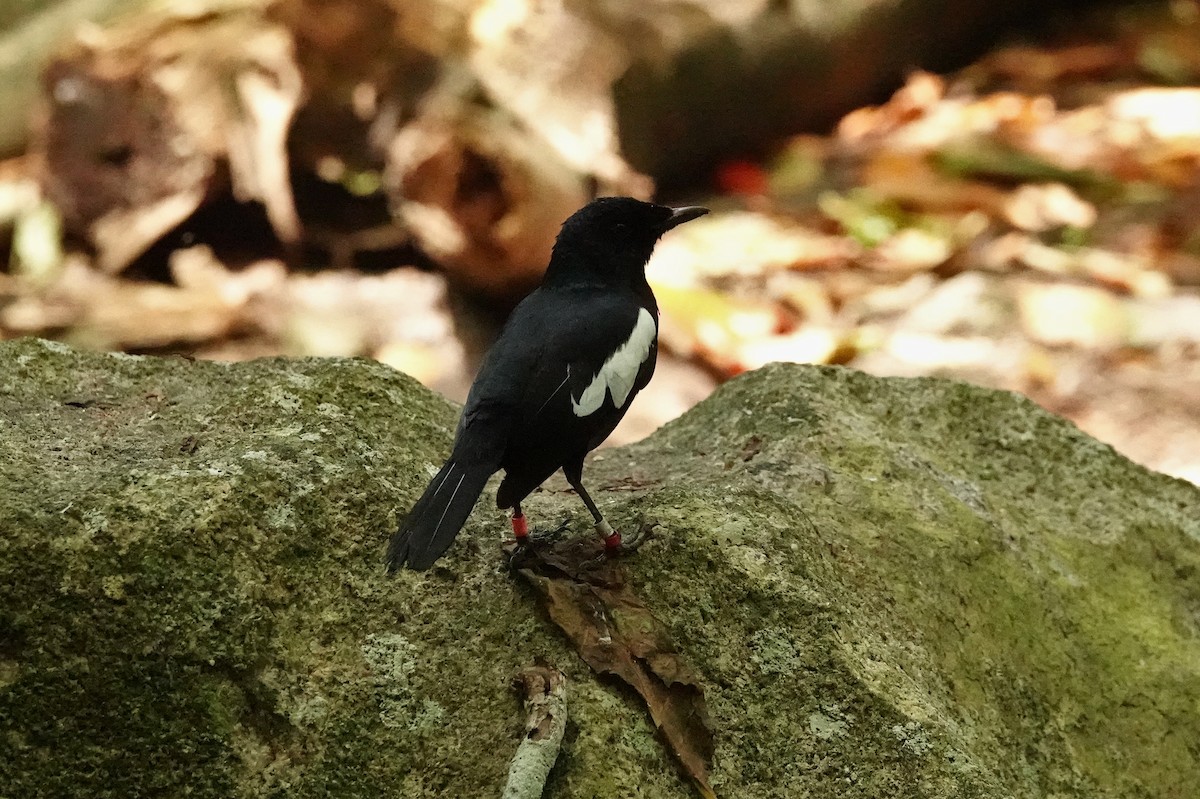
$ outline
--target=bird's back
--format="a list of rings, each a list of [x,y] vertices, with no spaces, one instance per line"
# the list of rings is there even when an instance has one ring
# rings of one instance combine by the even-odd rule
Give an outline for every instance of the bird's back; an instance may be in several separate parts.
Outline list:
[[[657,309],[651,297],[632,290],[615,290],[611,287],[587,284],[564,287],[544,287],[534,292],[517,308],[481,368],[464,410],[459,437],[461,445],[470,449],[476,439],[503,440],[501,463],[514,484],[535,486],[563,465],[578,460],[608,437],[624,415],[635,394],[650,380],[656,359]]]

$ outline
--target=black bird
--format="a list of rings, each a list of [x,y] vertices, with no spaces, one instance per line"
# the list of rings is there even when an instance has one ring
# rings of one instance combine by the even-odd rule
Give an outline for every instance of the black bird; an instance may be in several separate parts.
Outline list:
[[[391,572],[403,566],[420,570],[430,567],[450,546],[492,473],[504,468],[506,474],[497,493],[497,507],[513,509],[512,526],[519,543],[527,541],[527,525],[519,503],[559,468],[591,513],[608,549],[618,548],[621,540],[602,515],[580,481],[585,455],[605,440],[625,414],[633,397],[648,383],[655,368],[659,312],[644,269],[660,236],[671,229],[708,212],[702,207],[672,208],[624,197],[604,197],[589,203],[563,223],[541,286],[518,304],[485,358],[470,391],[459,422],[451,455],[391,538],[387,558]]]

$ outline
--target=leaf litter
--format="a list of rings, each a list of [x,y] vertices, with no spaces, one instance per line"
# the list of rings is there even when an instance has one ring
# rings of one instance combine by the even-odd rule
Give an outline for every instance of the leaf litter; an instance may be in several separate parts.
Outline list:
[[[714,213],[663,240],[648,272],[662,306],[660,372],[613,441],[641,436],[684,410],[724,379],[771,361],[842,363],[883,375],[943,374],[1025,393],[1153,468],[1200,482],[1200,174],[1200,13],[1192,2],[1080,14],[1037,40],[998,48],[956,74],[913,73],[886,103],[849,113],[829,135],[798,135],[762,162],[733,160],[712,170],[721,197],[688,199],[713,206]],[[345,268],[311,275],[269,253],[239,260],[199,249],[207,240],[177,242],[157,273],[115,269],[130,257],[99,256],[62,248],[57,232],[94,204],[95,192],[62,192],[36,180],[35,158],[0,161],[0,224],[14,233],[8,272],[0,271],[0,336],[43,335],[90,347],[235,359],[275,354],[357,354],[382,359],[461,400],[477,352],[463,352],[456,333],[476,349],[488,336],[462,321],[440,275],[410,268],[375,274]],[[278,169],[281,124],[291,117],[295,100],[265,92],[235,68],[238,93],[226,99],[255,113],[229,114],[211,91],[168,93],[185,119],[242,120],[195,150],[188,169],[153,173],[150,185],[116,195],[149,198],[96,221],[119,246],[141,251],[200,191],[214,193],[213,159],[270,166],[265,173],[235,172],[237,194],[265,204],[263,227],[279,242],[295,237],[286,221],[293,198]],[[449,273],[453,264],[411,258],[418,245],[381,207],[368,214],[353,206],[363,229],[324,228],[329,214],[304,217],[308,245],[337,254],[334,263],[364,267],[419,263]],[[256,73],[290,75],[288,56],[272,25],[249,27],[265,44]],[[106,60],[84,47],[84,63],[111,62],[123,86],[135,86],[126,56],[138,49],[122,44]],[[86,72],[59,70],[49,85],[91,91]],[[180,40],[157,37],[148,62],[154,75]],[[218,46],[219,64],[239,64],[240,41]],[[189,85],[206,87],[198,58],[187,61]],[[51,198],[61,199],[58,222],[47,211]]]
[[[675,759],[702,796],[716,798],[708,778],[714,751],[712,728],[700,680],[675,647],[666,628],[635,593],[619,560],[598,556],[598,540],[592,535],[525,549],[517,554],[517,573],[535,589],[552,621],[564,632],[581,657],[595,673],[616,678],[632,688],[640,697]]]

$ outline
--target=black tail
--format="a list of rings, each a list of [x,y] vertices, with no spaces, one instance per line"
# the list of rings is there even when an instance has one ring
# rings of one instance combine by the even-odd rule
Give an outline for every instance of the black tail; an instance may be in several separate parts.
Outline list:
[[[463,466],[452,459],[445,464],[407,515],[390,541],[387,556],[388,568],[391,573],[404,566],[417,570],[427,569],[448,549],[473,508],[488,479],[495,470],[486,466]]]

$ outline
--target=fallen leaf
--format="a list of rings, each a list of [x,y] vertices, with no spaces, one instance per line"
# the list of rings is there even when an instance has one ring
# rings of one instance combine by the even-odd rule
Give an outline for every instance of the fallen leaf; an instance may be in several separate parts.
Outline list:
[[[282,242],[293,244],[300,240],[301,230],[291,186],[287,146],[289,131],[303,92],[302,78],[295,62],[291,38],[282,29],[263,30],[253,44],[252,58],[239,65],[235,75],[222,77],[232,82],[237,109],[230,108],[225,133],[228,160],[235,198],[242,202],[257,200],[263,203],[272,227]]]
[[[749,371],[773,362],[827,364],[832,363],[846,363],[854,357],[856,350],[853,340],[845,332],[830,328],[809,325],[794,333],[760,338],[747,343],[738,349],[737,370]]]
[[[768,275],[786,270],[810,270],[841,267],[852,261],[859,253],[859,247],[841,236],[829,235],[785,219],[748,212],[728,212],[710,215],[683,228],[660,243],[647,267],[647,275],[652,285],[691,285],[703,279],[740,278]]]
[[[1037,154],[1022,151],[1003,143],[985,139],[967,139],[946,147],[932,155],[935,166],[946,174],[969,178],[978,178],[1008,183],[1035,182],[1057,182],[1103,195],[1114,195],[1120,192],[1120,184],[1115,178],[1092,169],[1064,167]]]
[[[982,181],[967,181],[944,174],[937,170],[923,152],[897,152],[884,150],[869,156],[861,170],[861,182],[876,197],[925,211],[965,211],[980,210],[993,215],[1003,206],[1005,193],[996,187]]]
[[[842,119],[838,126],[838,138],[848,142],[861,142],[884,137],[916,120],[924,117],[944,98],[946,86],[943,78],[928,72],[916,71],[910,75],[906,83],[884,105],[855,110]]]
[[[715,746],[703,691],[699,680],[674,647],[664,626],[629,588],[620,564],[609,560],[596,567],[588,566],[597,554],[598,540],[589,536],[523,552],[519,574],[538,591],[552,620],[567,635],[584,661],[598,674],[615,676],[633,688],[641,697],[672,752],[703,797],[716,799],[708,777]]]
[[[910,227],[898,231],[876,246],[865,261],[866,265],[878,271],[901,273],[921,272],[935,268],[946,262],[954,252],[953,243],[945,236],[915,227]]]
[[[1060,183],[1026,184],[1016,189],[1005,202],[1004,213],[1009,222],[1021,230],[1037,232],[1065,226],[1083,229],[1089,228],[1095,224],[1097,215],[1095,206],[1079,197],[1070,187]]]
[[[655,290],[662,313],[660,337],[666,347],[677,353],[698,355],[720,371],[727,371],[737,364],[739,349],[751,342],[779,332],[783,322],[782,315],[776,304],[759,300],[740,299],[714,289],[656,285]]]
[[[1028,283],[1020,287],[1017,297],[1022,324],[1029,336],[1036,341],[1051,346],[1074,346],[1106,350],[1125,344],[1129,331],[1129,315],[1123,302],[1108,291],[1094,287],[1062,284],[1050,285]]]
[[[198,14],[161,12],[77,38],[59,51],[43,75],[49,102],[39,134],[44,155],[46,196],[60,208],[68,230],[85,235],[96,248],[98,264],[103,271],[116,274],[215,195],[226,166],[234,195],[240,201],[261,201],[280,241],[295,243],[301,234],[290,185],[287,139],[292,118],[304,90],[288,32],[250,10],[225,13]]]
[[[1195,138],[1200,135],[1200,88],[1170,88],[1148,87],[1118,93],[1109,100],[1104,108],[1115,119],[1135,122],[1144,133],[1159,139]]]
[[[418,342],[400,340],[387,342],[373,354],[374,359],[414,377],[424,385],[432,385],[444,378],[448,367],[447,360],[439,347]]]
[[[61,219],[56,208],[49,202],[41,202],[17,217],[14,228],[10,263],[12,271],[40,285],[45,285],[54,281],[60,273],[63,263],[62,228]]]

